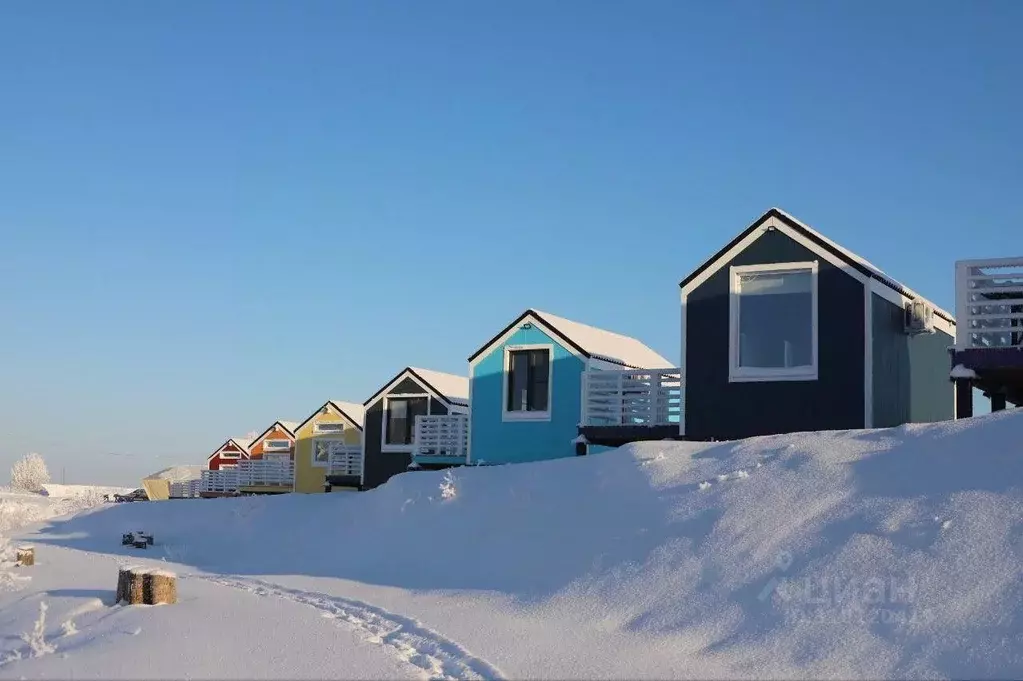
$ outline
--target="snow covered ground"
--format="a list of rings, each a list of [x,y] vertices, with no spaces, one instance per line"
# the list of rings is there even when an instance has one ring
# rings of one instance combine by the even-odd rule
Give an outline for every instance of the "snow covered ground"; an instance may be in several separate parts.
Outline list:
[[[591,457],[509,466],[403,474],[374,492],[107,505],[21,529],[18,540],[35,544],[37,566],[7,569],[0,590],[0,678],[778,678],[1023,678],[1023,412],[1008,411],[958,422],[883,430],[796,434],[727,443],[644,443]],[[118,563],[156,564],[179,573],[179,604],[167,606],[114,606],[112,601]],[[120,546],[121,533],[142,528],[155,534],[156,545],[146,551]],[[42,638],[30,635],[39,618],[41,601],[48,604]]]

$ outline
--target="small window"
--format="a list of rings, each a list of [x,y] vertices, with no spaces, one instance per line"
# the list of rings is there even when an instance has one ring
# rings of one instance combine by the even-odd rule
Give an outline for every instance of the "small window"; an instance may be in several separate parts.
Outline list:
[[[411,445],[413,441],[415,417],[428,414],[428,396],[386,398],[386,431],[385,444],[404,446]]]
[[[549,347],[535,348],[508,349],[506,357],[506,414],[526,418],[538,418],[549,417],[550,405],[551,351]]]
[[[731,267],[732,281],[730,301],[730,381],[797,380],[816,380],[817,373],[817,264],[813,262]]]
[[[236,459],[240,458],[241,454],[239,451],[221,451],[219,455],[220,458],[231,459]]]
[[[281,451],[290,449],[291,444],[289,440],[264,440],[264,451]]]
[[[343,422],[338,421],[336,422],[320,422],[315,424],[314,429],[314,433],[331,434],[341,434],[344,430],[344,426]]]

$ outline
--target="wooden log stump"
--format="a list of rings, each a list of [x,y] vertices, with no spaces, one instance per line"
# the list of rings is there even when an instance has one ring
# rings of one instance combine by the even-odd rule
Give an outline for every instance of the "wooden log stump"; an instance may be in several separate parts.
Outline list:
[[[147,588],[145,589],[146,593],[146,603],[151,605],[166,604],[173,604],[177,602],[176,587],[176,575],[171,572],[159,570],[154,570],[147,573],[145,577]]]
[[[16,566],[34,566],[34,546],[19,546],[16,551]]]
[[[177,602],[176,583],[176,575],[171,572],[134,566],[124,566],[119,569],[116,602],[132,605],[145,605],[172,604]]]
[[[121,566],[119,570],[115,603],[129,602],[129,586],[131,579],[131,575],[132,571],[139,568],[133,566]]]
[[[148,570],[143,568],[136,568],[130,571],[127,603],[134,605],[145,604],[145,578]]]

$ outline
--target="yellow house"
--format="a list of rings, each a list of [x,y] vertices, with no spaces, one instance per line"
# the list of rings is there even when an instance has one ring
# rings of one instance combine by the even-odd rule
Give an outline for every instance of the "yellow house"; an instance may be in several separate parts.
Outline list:
[[[301,493],[312,493],[329,491],[332,487],[359,487],[361,472],[361,451],[364,411],[363,405],[337,400],[329,400],[295,428],[295,449],[294,460],[295,468],[294,491]]]

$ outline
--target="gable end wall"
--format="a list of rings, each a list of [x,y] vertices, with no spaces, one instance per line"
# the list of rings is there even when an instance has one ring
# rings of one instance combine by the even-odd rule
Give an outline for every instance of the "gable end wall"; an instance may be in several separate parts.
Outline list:
[[[685,437],[696,440],[721,440],[799,431],[862,428],[864,424],[864,287],[859,281],[779,231],[768,231],[689,294],[685,306]],[[818,289],[818,336],[819,378],[815,381],[729,382],[730,266],[809,261],[819,262]]]

